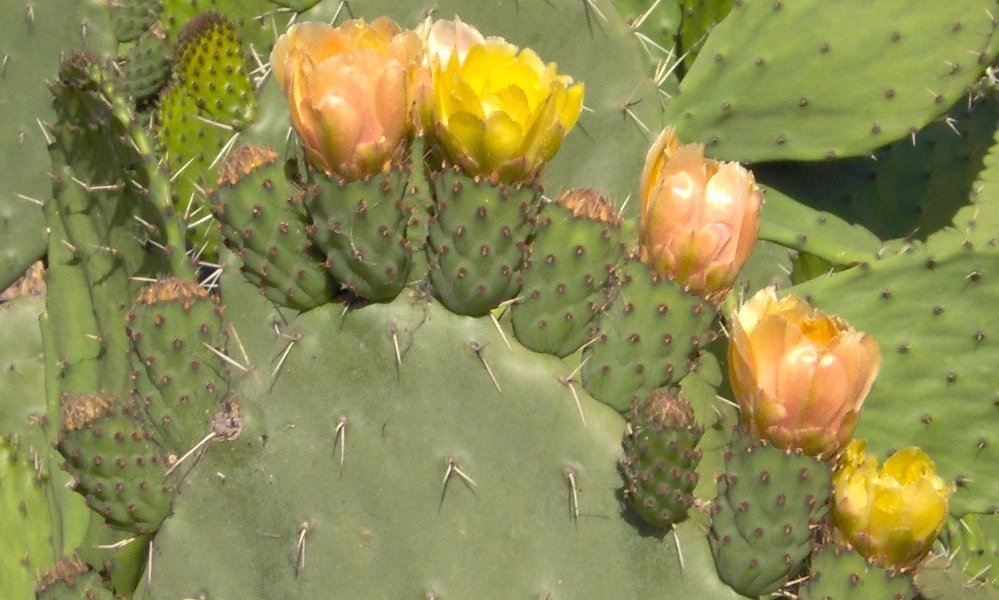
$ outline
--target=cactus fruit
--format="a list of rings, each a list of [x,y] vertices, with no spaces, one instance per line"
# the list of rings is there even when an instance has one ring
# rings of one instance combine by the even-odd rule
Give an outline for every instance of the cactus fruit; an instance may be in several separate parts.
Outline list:
[[[916,594],[910,579],[894,570],[887,570],[868,563],[862,556],[848,549],[831,544],[825,544],[813,553],[810,565],[810,577],[800,592],[802,600],[849,600],[853,598],[865,598],[891,600],[911,600]]]
[[[361,298],[372,301],[389,301],[396,297],[410,280],[410,271],[417,248],[410,242],[407,229],[418,222],[417,208],[421,199],[416,193],[418,189],[410,184],[411,169],[408,164],[368,178],[354,181],[336,180],[317,173],[305,195],[305,204],[312,221],[308,231],[314,246],[326,256],[324,266],[347,290]]]
[[[711,329],[715,312],[710,304],[683,291],[677,283],[662,277],[647,265],[632,258],[615,274],[620,284],[612,291],[613,299],[609,307],[598,319],[598,337],[584,352],[582,378],[585,389],[596,398],[624,412],[654,389],[680,380],[694,365],[698,348],[714,340],[716,333]]]
[[[179,455],[194,447],[209,433],[214,416],[228,392],[229,370],[233,367],[224,360],[229,334],[224,325],[221,305],[205,289],[193,282],[177,279],[166,279],[146,287],[126,317],[131,345],[130,361],[135,399],[148,418],[149,426],[155,431],[163,448]]]
[[[754,597],[775,591],[797,571],[811,552],[813,529],[819,525],[827,514],[830,495],[830,470],[825,464],[805,455],[750,442],[737,436],[726,454],[725,472],[719,476],[710,539],[715,556],[719,577],[739,593]]]
[[[521,268],[526,255],[528,238],[536,223],[540,188],[533,184],[495,184],[484,179],[467,177],[457,167],[444,167],[430,175],[433,197],[433,217],[430,221],[427,248],[430,270],[429,276],[442,303],[455,313],[480,317],[518,294],[522,283]]]
[[[163,452],[150,430],[143,425],[136,406],[113,396],[87,394],[63,400],[61,426],[57,448],[66,460],[65,467],[73,476],[76,490],[85,497],[88,505],[113,525],[137,533],[154,531],[169,512],[174,486],[165,479],[165,472],[169,459]]]
[[[235,149],[221,166],[218,186],[209,196],[213,214],[221,222],[223,235],[228,245],[239,257],[243,265],[243,273],[270,299],[278,304],[301,310],[306,310],[332,300],[335,289],[328,271],[322,264],[322,258],[312,247],[306,234],[308,225],[304,204],[305,192],[287,181],[283,164],[276,160],[277,154],[266,148],[254,145],[246,145]]]
[[[118,600],[124,597],[116,594],[109,588],[105,584],[98,573],[92,571],[89,565],[76,556],[68,557],[64,556],[59,558],[55,567],[41,575],[36,585],[36,599],[41,600],[65,600],[71,598],[77,598],[81,600]]]
[[[693,410],[686,401],[665,391],[657,391],[641,406],[634,406],[629,416],[630,431],[624,437],[624,459],[618,464],[625,481],[624,496],[632,508],[652,527],[669,528],[686,519],[688,510],[693,503],[693,492],[699,477],[696,469],[702,455],[696,447],[705,429],[694,420]]]
[[[511,307],[511,319],[517,339],[530,349],[563,357],[574,352],[596,335],[595,320],[608,301],[608,290],[616,264],[622,258],[621,221],[610,202],[592,189],[578,189],[565,192],[554,201],[542,207],[528,257],[522,267],[523,286],[518,298]]]

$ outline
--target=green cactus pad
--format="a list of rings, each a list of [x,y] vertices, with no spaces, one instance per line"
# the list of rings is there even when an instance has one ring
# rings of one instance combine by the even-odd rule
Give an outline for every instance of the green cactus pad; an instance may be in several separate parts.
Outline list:
[[[908,576],[872,565],[854,551],[828,544],[821,547],[812,554],[808,580],[799,593],[802,600],[848,600],[863,598],[883,600],[910,600],[916,593]]]
[[[634,403],[642,401],[654,389],[680,380],[694,365],[699,347],[715,339],[717,333],[712,329],[715,312],[712,306],[701,299],[687,294],[674,282],[661,277],[650,267],[636,259],[631,259],[617,274],[620,283],[614,291],[614,300],[598,320],[599,338],[584,351],[582,374],[583,386],[592,396],[622,412],[629,410]]]
[[[928,600],[949,600],[953,599],[968,600],[999,600],[999,589],[990,584],[971,577],[956,564],[950,561],[944,556],[931,555],[916,572],[914,576],[915,585],[920,594],[920,598]]]
[[[489,320],[460,318],[425,298],[403,298],[350,311],[329,304],[303,314],[282,330],[295,344],[282,337],[261,364],[284,357],[276,375],[263,368],[244,378],[238,394],[252,400],[242,437],[231,445],[210,448],[156,540],[152,588],[138,592],[143,598],[206,597],[401,597],[409,595],[466,598],[510,597],[647,598],[672,592],[715,599],[733,596],[718,583],[699,524],[685,523],[676,531],[686,562],[682,572],[672,541],[638,535],[624,518],[615,491],[621,479],[615,469],[624,422],[617,414],[583,394],[580,398],[585,427],[569,391],[557,378],[566,370],[562,362],[515,346],[509,351]],[[220,504],[232,515],[252,513],[253,518],[219,519]],[[433,377],[444,356],[448,372]],[[269,325],[260,321],[254,328],[267,335]],[[398,364],[393,334],[402,352]],[[485,363],[503,390],[497,391]]]
[[[57,448],[66,460],[64,466],[73,476],[76,491],[85,497],[88,506],[114,526],[138,533],[154,531],[168,514],[174,489],[166,480],[165,472],[169,459],[160,448],[152,433],[140,420],[137,408],[114,397],[95,394],[86,394],[66,399],[62,404],[61,427]]]
[[[174,206],[191,225],[191,242],[199,246],[207,241],[209,254],[214,254],[217,233],[209,217],[203,191],[215,181],[222,161],[237,132],[252,122],[256,111],[254,91],[243,56],[241,42],[232,23],[218,13],[205,13],[190,21],[181,32],[177,45],[173,80],[162,96],[158,115],[157,134],[166,154],[174,183]]]
[[[299,310],[307,310],[331,300],[335,290],[329,275],[318,256],[313,254],[306,232],[307,219],[303,204],[304,192],[292,185],[285,176],[283,168],[272,151],[258,146],[242,146],[231,154],[221,169],[219,186],[209,197],[214,216],[222,223],[222,231],[228,245],[241,259],[243,273],[273,302]]]
[[[473,316],[483,316],[503,302],[515,297],[521,286],[521,268],[526,255],[526,245],[536,219],[540,190],[532,185],[515,186],[493,185],[487,181],[466,176],[456,168],[445,168],[430,175],[433,192],[434,213],[429,228],[427,250],[430,263],[430,280],[443,304],[455,313]]]
[[[657,391],[640,407],[636,405],[629,416],[630,428],[623,440],[624,458],[618,465],[625,480],[624,497],[639,516],[653,528],[670,528],[686,519],[688,510],[693,503],[693,492],[699,478],[696,469],[702,454],[696,447],[704,432],[704,427],[695,421],[693,410],[687,402],[664,391]]]
[[[863,228],[882,238],[926,239],[940,230],[953,232],[960,241],[947,244],[954,248],[969,235],[997,237],[999,229],[990,215],[994,212],[976,203],[966,208],[962,219],[955,221],[955,213],[980,191],[984,199],[993,193],[985,182],[976,183],[976,179],[984,175],[983,162],[994,145],[993,136],[999,120],[999,102],[992,100],[970,103],[962,98],[949,112],[945,120],[928,125],[912,136],[877,150],[873,156],[816,163],[782,163],[755,167],[754,172],[762,183],[769,187],[760,236],[820,255],[840,265],[832,254],[830,234],[840,231],[842,250],[861,250],[865,245]],[[825,211],[853,224],[854,233],[828,217]],[[787,231],[779,238],[772,234],[775,224]],[[968,227],[968,221],[982,219],[982,227]],[[789,198],[797,201],[798,207],[791,208]],[[809,207],[825,212],[815,214]],[[792,236],[800,237],[796,244]]]
[[[948,252],[930,253],[919,247],[906,247],[894,255],[795,287],[793,292],[811,299],[815,307],[846,319],[850,325],[875,337],[882,351],[880,375],[866,401],[855,436],[868,440],[869,451],[882,455],[909,445],[920,446],[931,458],[944,478],[957,483],[958,489],[951,499],[951,513],[985,512],[996,507],[999,496],[999,483],[992,470],[999,458],[999,408],[996,404],[995,365],[999,363],[999,346],[996,342],[994,307],[999,305],[999,255],[993,250],[968,250],[958,246]]]
[[[141,35],[136,43],[127,52],[124,57],[124,66],[122,67],[121,90],[124,95],[140,102],[156,94],[166,83],[170,73],[170,66],[172,62],[172,54],[169,47],[161,37],[151,32],[146,32]]]
[[[530,247],[530,257],[522,268],[523,286],[518,300],[511,308],[512,322],[518,340],[528,348],[562,357],[572,353],[596,335],[595,320],[607,301],[606,287],[611,283],[613,269],[623,255],[623,246],[620,242],[620,220],[609,201],[590,189],[568,191],[555,201],[544,206],[538,218],[537,230]]]
[[[135,387],[135,394],[165,449],[179,455],[196,446],[212,430],[213,420],[228,391],[228,376],[232,366],[224,361],[229,334],[224,328],[222,309],[217,300],[196,283],[178,279],[165,279],[146,288],[126,317],[131,345],[130,363],[133,369],[131,377]]]
[[[63,346],[59,358],[63,387],[74,394],[103,389],[123,394],[127,386],[126,339],[121,313],[131,300],[132,276],[142,276],[162,267],[167,257],[155,248],[166,248],[162,242],[146,245],[147,241],[165,230],[163,219],[154,206],[150,173],[160,175],[151,158],[138,149],[149,141],[141,130],[131,130],[132,117],[125,101],[115,90],[105,71],[87,57],[78,54],[62,64],[59,81],[53,86],[54,104],[58,118],[51,150],[54,198],[47,208],[54,237],[50,245],[50,262],[53,272],[67,275],[62,283],[57,274],[48,298],[50,312],[59,314],[53,319],[73,331],[74,336],[56,341]],[[69,357],[79,352],[95,361],[85,366]],[[90,372],[97,380],[87,377],[77,380],[75,371]]]
[[[253,60],[254,55],[266,62],[276,37],[276,32],[283,31],[296,16],[296,12],[285,9],[268,0],[159,0],[161,7],[158,24],[164,29],[168,43],[174,44],[181,39],[184,29],[188,23],[206,13],[213,12],[224,15],[235,25],[240,38],[246,42],[245,55],[247,60]]]
[[[676,124],[681,140],[704,142],[713,157],[744,161],[809,160],[862,155],[916,131],[945,112],[975,82],[984,66],[990,63],[995,24],[989,14],[992,0],[962,0],[942,6],[930,5],[915,8],[906,0],[871,3],[864,0],[780,2],[760,1],[737,2],[727,17],[713,29],[681,86],[679,96],[667,106],[666,120]],[[869,57],[879,57],[874,65]]]
[[[136,40],[154,24],[160,9],[158,0],[118,0],[110,5],[111,27],[117,42],[128,42]]]
[[[312,222],[309,234],[316,248],[326,256],[325,268],[348,290],[364,299],[381,302],[389,301],[396,297],[410,280],[410,272],[416,248],[407,240],[407,228],[414,219],[414,209],[419,201],[410,186],[411,170],[407,165],[363,180],[347,182],[316,174],[304,200]]]
[[[71,557],[61,556],[54,568],[42,574],[39,578],[35,589],[36,593],[35,600],[121,600],[124,596],[115,594],[113,590],[106,585],[99,573],[93,571],[89,565],[76,556]]]
[[[823,521],[828,511],[831,472],[826,465],[810,457],[780,450],[771,446],[749,443],[742,437],[736,436],[726,457],[726,472],[717,479],[718,492],[710,537],[720,578],[738,592],[748,596],[755,597],[775,591],[795,573],[810,554],[814,527]]]
[[[969,244],[982,248],[994,248],[999,246],[999,144],[996,139],[999,129],[999,100],[991,95],[988,101],[979,103],[966,119],[958,121],[956,126],[966,140],[966,145],[958,155],[967,159],[973,169],[982,163],[976,179],[966,194],[959,195],[955,189],[954,196],[958,198],[967,198],[970,202],[958,210],[951,220],[952,226],[937,231],[926,238],[930,249],[953,247],[959,244]],[[981,149],[985,144],[985,135],[993,135],[987,154],[982,158]],[[941,198],[939,194],[930,198]]]
[[[999,512],[989,514],[968,514],[957,520],[951,520],[948,524],[945,534],[947,545],[955,555],[953,560],[962,567],[967,576],[989,582],[999,589]]]
[[[54,564],[55,558],[51,541],[52,525],[48,508],[47,478],[40,469],[48,462],[33,451],[28,451],[10,439],[0,435],[0,533],[4,542],[0,547],[0,571],[4,594],[12,598],[29,598],[36,578],[42,570]]]
[[[682,10],[682,22],[679,34],[679,48],[688,69],[691,67],[712,28],[728,14],[736,0],[681,0]]]
[[[101,56],[109,55],[115,44],[111,35],[106,1],[98,0],[73,1],[71,9],[61,2],[28,2],[16,0],[4,3],[4,16],[0,21],[0,104],[3,116],[0,120],[0,139],[4,149],[0,156],[0,289],[7,289],[33,262],[45,255],[47,236],[45,218],[41,207],[51,196],[52,184],[46,147],[52,141],[47,125],[54,121],[48,84],[54,79],[59,63],[69,52],[70,47],[85,49]]]
[[[242,46],[234,25],[225,17],[218,13],[209,12],[200,15],[188,23],[180,33],[176,48],[177,64],[174,72],[180,84],[196,101],[198,108],[211,118],[235,129],[240,129],[253,121],[255,113],[254,89],[250,81],[242,54]]]

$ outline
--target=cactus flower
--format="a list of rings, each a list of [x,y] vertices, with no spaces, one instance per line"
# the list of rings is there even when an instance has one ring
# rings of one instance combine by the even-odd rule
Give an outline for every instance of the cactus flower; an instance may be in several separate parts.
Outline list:
[[[781,448],[800,449],[809,455],[828,458],[844,446],[855,429],[861,407],[878,373],[881,355],[877,343],[873,337],[853,329],[842,319],[812,309],[805,300],[791,295],[778,301],[774,286],[759,291],[732,318],[729,347],[729,372],[732,388],[739,403],[743,420],[755,437],[767,440]]]
[[[937,473],[933,461],[917,447],[908,447],[889,457],[879,470],[876,457],[864,453],[865,441],[855,440],[849,444],[833,480],[834,494],[832,520],[838,540],[849,543],[861,554],[883,567],[893,566],[903,569],[914,567],[926,554],[941,531],[947,518],[950,488]]]
[[[288,101],[292,121],[312,165],[330,175],[337,175],[349,180],[362,178],[383,171],[403,153],[412,129],[408,88],[411,71],[420,57],[421,42],[414,32],[403,31],[392,20],[382,17],[369,24],[362,20],[350,20],[335,28],[320,22],[306,22],[293,25],[276,41],[271,57],[273,72]]]
[[[681,283],[688,291],[718,303],[724,298],[739,272],[750,256],[757,239],[762,198],[752,173],[736,163],[724,163],[703,157],[703,144],[680,144],[674,129],[667,127],[648,153],[642,176],[640,239],[643,258],[661,273]]]
[[[459,46],[448,54],[446,62],[437,59],[433,65],[435,135],[447,158],[461,166],[467,175],[484,177],[494,182],[517,183],[533,180],[544,164],[556,154],[564,137],[575,123],[581,111],[584,88],[582,83],[574,83],[571,77],[557,74],[554,62],[547,65],[530,49],[521,50],[501,38],[488,38],[484,42],[469,45],[466,52]],[[468,41],[475,36],[455,27],[454,39]],[[440,39],[444,40],[451,34],[442,26]]]
[[[434,64],[447,64],[452,54],[457,54],[459,61],[464,61],[471,47],[485,42],[484,36],[473,26],[463,22],[459,19],[430,21],[429,17],[416,31],[424,43],[424,52],[420,65],[413,71],[411,87],[415,105],[414,112],[415,125],[420,132],[433,134],[434,126],[432,73]]]

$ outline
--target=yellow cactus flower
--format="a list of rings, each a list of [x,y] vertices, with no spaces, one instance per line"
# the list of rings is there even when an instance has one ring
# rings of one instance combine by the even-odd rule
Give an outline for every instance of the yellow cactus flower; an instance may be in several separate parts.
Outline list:
[[[740,406],[741,417],[755,437],[768,440],[779,448],[800,449],[810,455],[829,458],[844,446],[855,429],[861,407],[878,373],[881,355],[876,340],[867,334],[856,331],[841,319],[812,309],[806,301],[792,295],[778,301],[774,286],[758,291],[731,319],[728,368],[732,388]]]
[[[661,273],[681,283],[688,291],[718,303],[724,298],[739,272],[750,256],[757,240],[762,197],[752,173],[736,163],[724,163],[703,157],[703,144],[681,144],[673,128],[666,128],[649,151],[642,175],[640,241],[643,258]]]
[[[862,440],[855,440],[849,444],[833,480],[834,498],[832,521],[838,541],[851,545],[861,554],[883,567],[912,568],[925,556],[940,533],[947,519],[949,496],[952,490],[937,473],[933,461],[917,447],[908,447],[890,456],[879,470],[877,457],[864,454],[866,443]]]
[[[557,74],[554,62],[547,65],[530,49],[522,50],[500,38],[488,38],[484,42],[470,45],[464,55],[461,48],[449,55],[446,62],[434,61],[433,70],[435,135],[447,158],[462,167],[467,175],[484,177],[494,182],[513,183],[531,181],[558,150],[564,137],[576,122],[581,111],[584,89],[582,83],[574,83],[571,77]],[[463,33],[462,39],[468,40],[470,36]]]
[[[424,53],[419,67],[413,71],[411,86],[415,100],[414,119],[418,132],[434,134],[434,90],[432,76],[434,64],[447,64],[452,54],[457,54],[459,62],[464,61],[471,47],[484,43],[486,39],[475,27],[463,22],[459,19],[430,21],[429,17],[416,31],[424,43]]]
[[[322,22],[305,22],[294,25],[276,41],[271,57],[273,72],[288,101],[293,124],[302,142],[311,164],[329,175],[337,175],[349,180],[362,178],[385,170],[400,157],[411,134],[410,101],[407,90],[411,71],[419,60],[422,49],[419,38],[412,32],[404,31],[391,20],[383,17],[369,24],[362,20],[350,20],[335,28]]]

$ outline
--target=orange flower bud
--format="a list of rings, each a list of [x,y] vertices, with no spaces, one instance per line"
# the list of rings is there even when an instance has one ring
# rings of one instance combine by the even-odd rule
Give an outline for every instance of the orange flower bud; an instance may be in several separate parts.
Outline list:
[[[846,444],[855,429],[861,407],[874,381],[880,366],[880,351],[874,338],[851,328],[844,320],[812,309],[807,302],[794,296],[778,300],[773,286],[760,291],[741,308],[732,320],[729,347],[729,372],[732,388],[739,403],[743,420],[755,437],[768,440],[780,448],[800,449],[813,456],[830,457]]]
[[[762,197],[751,172],[736,163],[724,163],[705,158],[702,144],[680,145],[674,129],[667,127],[648,153],[642,177],[640,239],[644,259],[661,273],[679,282],[689,291],[718,303],[724,298],[739,272],[750,256],[757,239]]]
[[[276,42],[271,57],[274,75],[288,100],[292,121],[312,165],[330,175],[335,174],[350,180],[372,175],[386,169],[400,157],[411,134],[408,86],[410,74],[421,54],[420,40],[413,32],[404,32],[392,20],[382,17],[369,24],[361,20],[350,20],[335,28],[320,22],[306,22],[293,25]]]

